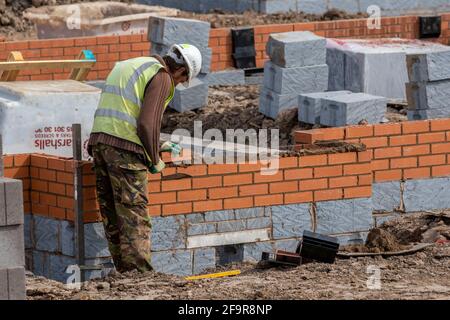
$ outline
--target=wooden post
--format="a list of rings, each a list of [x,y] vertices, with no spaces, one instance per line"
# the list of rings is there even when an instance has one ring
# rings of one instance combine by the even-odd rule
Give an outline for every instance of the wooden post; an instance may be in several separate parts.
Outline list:
[[[72,124],[72,131],[73,156],[74,166],[74,215],[75,237],[76,259],[78,266],[80,269],[81,282],[85,281],[84,267],[85,265],[85,243],[84,230],[83,207],[82,173],[82,152],[81,129],[81,124]]]
[[[20,71],[21,70],[11,70],[7,71],[0,71],[0,81],[15,81]],[[9,55],[7,61],[11,62],[12,61],[24,61],[24,59],[20,51],[13,51],[9,53]]]

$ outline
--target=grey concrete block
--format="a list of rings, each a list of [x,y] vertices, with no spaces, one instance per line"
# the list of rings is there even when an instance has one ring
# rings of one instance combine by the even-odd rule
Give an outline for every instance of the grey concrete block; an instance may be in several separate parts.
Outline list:
[[[410,82],[423,82],[443,80],[450,79],[450,50],[446,51],[425,53],[419,54],[415,54],[407,55],[407,65],[409,78]]]
[[[29,249],[34,247],[33,240],[32,229],[33,231],[33,215],[29,214],[25,214],[27,215],[24,215],[24,241],[25,249]]]
[[[283,68],[276,65],[270,61],[266,61],[264,69],[264,79],[263,83],[265,87],[279,94],[297,94],[319,92],[327,91],[328,85],[328,66],[325,64],[312,66]]]
[[[322,104],[322,98],[329,98],[333,99],[333,97],[346,94],[351,94],[351,91],[332,91],[330,92],[321,92],[305,94],[300,94],[298,105],[299,105],[298,118],[299,121],[311,124],[320,124],[320,115]]]
[[[269,217],[271,217],[272,210],[271,209],[273,208],[269,207],[264,207],[264,216]]]
[[[193,257],[193,274],[199,274],[209,269],[211,269],[215,268],[216,264],[216,250],[213,248],[207,248],[203,249],[198,249],[194,250]]]
[[[9,299],[10,300],[26,300],[25,275],[25,269],[21,266],[22,267],[9,268],[7,272],[8,274]]]
[[[192,250],[176,250],[172,251],[153,252],[151,258],[151,262],[152,266],[156,272],[158,272],[183,276],[187,276],[192,274],[193,267],[192,260]]]
[[[259,106],[259,111],[266,116],[273,119],[276,119],[280,113],[284,111],[298,108],[298,94],[289,94],[281,95],[265,87],[261,87],[260,93]]]
[[[50,272],[50,262],[49,253],[35,250],[33,250],[33,263],[32,270],[35,275],[47,277],[48,279]]]
[[[156,217],[152,219],[151,246],[151,251],[159,251],[171,249],[177,249],[186,247],[186,235],[185,216],[170,216],[168,217]]]
[[[361,120],[365,120],[369,123],[380,123],[382,120],[385,114],[387,106],[387,98],[361,93],[355,93],[357,94],[352,94],[336,96],[331,99],[324,98],[320,116],[320,124],[333,127],[338,127],[347,125],[358,124]]]
[[[415,180],[407,180],[405,183],[403,196],[405,208],[405,211],[410,212],[438,209],[445,209],[450,208],[450,190],[449,188],[450,178],[444,178],[427,179]]]
[[[222,210],[218,211],[210,211],[205,213],[205,221],[208,222],[215,222],[220,221],[233,220],[235,216],[233,210]]]
[[[266,52],[270,57],[272,62],[281,67],[297,67],[317,65],[321,65],[326,63],[326,42],[325,38],[317,36],[313,33],[308,31],[300,32],[290,32],[271,34],[266,46]]]
[[[200,71],[202,74],[206,74],[210,72],[211,63],[212,59],[212,49],[210,48],[203,48],[201,49],[202,61],[202,66]]]
[[[263,83],[264,77],[263,73],[261,74],[259,74],[247,76],[245,78],[245,85],[262,85]]]
[[[310,204],[296,204],[294,205],[273,206],[272,209],[273,238],[276,239],[298,237],[302,236],[304,229],[311,230],[312,225],[311,222],[310,208]]]
[[[109,275],[115,269],[112,258],[97,258],[95,259],[87,259],[86,261],[86,265],[103,265],[103,266],[102,270],[90,270],[85,272],[85,279],[88,280],[103,278]]]
[[[68,279],[73,273],[71,273],[66,269],[72,265],[76,265],[76,261],[75,258],[61,255],[49,254],[49,278],[53,280],[61,282],[66,283]]]
[[[34,228],[35,244],[35,248],[42,251],[55,252],[60,249],[59,240],[59,220],[51,219],[35,215],[34,218]]]
[[[23,224],[24,219],[23,202],[23,189],[21,180],[12,179],[3,177],[0,177],[0,226],[9,225],[14,225]]]
[[[109,257],[111,256],[108,245],[108,241],[107,241],[103,225],[102,223],[90,223],[84,225],[85,239],[85,254],[86,258],[90,258]]]
[[[244,260],[244,244],[230,244],[232,245],[217,246],[216,249],[216,264],[220,266],[224,266],[232,264],[232,263],[241,262]]]
[[[0,227],[0,268],[5,268],[21,266],[25,266],[24,232],[23,225],[15,225],[13,226],[8,226]]]
[[[61,221],[60,224],[60,230],[59,237],[60,235],[61,252],[63,255],[70,256],[75,256],[75,244],[74,225],[72,222],[66,221]]]
[[[218,222],[217,225],[217,233],[230,232],[245,230],[246,229],[246,225],[245,220],[236,220],[232,221],[226,221]]]
[[[340,91],[345,89],[345,58],[346,56],[344,52],[335,48],[327,48],[326,58],[327,64],[329,68],[329,74],[328,91]]]
[[[205,218],[204,214],[198,213],[193,213],[195,214],[190,214],[186,215],[186,219],[188,223],[193,224],[195,224],[205,222]]]
[[[166,55],[170,48],[170,45],[166,45],[154,42],[151,42],[150,50],[150,54],[153,55],[155,54],[161,56],[161,57],[165,55]]]
[[[297,237],[299,238],[280,240],[274,241],[275,249],[280,250],[292,252],[295,252],[299,243],[301,238]]]
[[[401,203],[401,199],[400,182],[398,181],[388,181],[390,182],[374,183],[372,186],[372,205],[374,210],[391,212],[399,208]]]
[[[246,84],[245,72],[241,69],[235,69],[231,70],[227,70],[215,72],[210,73],[200,80],[202,80],[210,86],[223,85],[223,86],[234,85],[242,85]]]
[[[449,118],[450,116],[450,108],[442,108],[438,109],[434,109],[412,110],[407,110],[407,116],[409,121],[413,121],[431,119],[445,118]]]
[[[435,109],[443,109],[448,108],[448,101],[450,97],[450,80],[444,80],[442,81],[431,82],[425,83],[408,83],[406,86],[407,97],[408,105],[408,109],[412,110]]]
[[[245,219],[254,218],[263,217],[265,213],[265,208],[263,207],[255,207],[251,208],[247,208],[239,209],[235,209],[235,213],[236,219]]]
[[[360,231],[366,231],[373,227],[372,208],[372,202],[370,198],[364,198],[360,199],[355,199],[319,202],[316,204],[317,224],[316,232],[325,234],[350,233]]]
[[[247,262],[257,262],[261,260],[262,251],[263,252],[271,252],[274,250],[274,246],[273,242],[267,241],[265,242],[258,242],[246,244],[243,245],[244,249],[244,253],[243,260]]]
[[[192,224],[188,226],[187,235],[190,236],[199,235],[203,235],[217,232],[217,223],[203,223],[201,224]]]
[[[208,46],[210,27],[210,23],[196,20],[178,18],[168,17],[149,17],[149,23],[148,36],[150,41],[166,45],[170,45],[178,43],[188,43],[199,48]]]
[[[260,218],[253,218],[246,220],[247,224],[247,229],[259,229],[271,227],[271,219],[268,217],[262,217]]]
[[[207,105],[208,99],[208,85],[197,78],[193,78],[191,82],[189,87],[186,88],[182,85],[178,85],[175,89],[174,97],[169,106],[173,109],[179,112],[194,110],[202,107]]]
[[[7,300],[9,300],[8,278],[8,269],[6,268],[0,268],[0,301]]]

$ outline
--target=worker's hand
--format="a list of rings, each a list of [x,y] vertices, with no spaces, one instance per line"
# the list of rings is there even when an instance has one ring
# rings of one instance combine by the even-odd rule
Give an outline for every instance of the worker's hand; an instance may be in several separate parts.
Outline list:
[[[173,155],[178,156],[181,152],[182,149],[180,145],[169,141],[167,141],[163,143],[160,149],[160,151],[170,151]]]
[[[158,163],[155,165],[151,165],[150,167],[150,171],[153,175],[154,174],[161,172],[165,167],[165,163],[160,159]]]

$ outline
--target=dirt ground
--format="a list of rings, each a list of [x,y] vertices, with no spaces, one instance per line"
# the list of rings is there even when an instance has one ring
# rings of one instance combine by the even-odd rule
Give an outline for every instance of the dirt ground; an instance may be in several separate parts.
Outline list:
[[[225,137],[225,129],[241,129],[245,130],[252,129],[280,129],[280,147],[283,149],[291,149],[294,144],[292,133],[296,130],[306,130],[314,127],[313,125],[298,122],[297,110],[290,110],[283,113],[275,120],[266,117],[259,112],[259,85],[242,85],[240,86],[215,86],[209,88],[209,92],[208,105],[200,109],[179,113],[169,108],[164,114],[161,131],[165,133],[171,133],[178,128],[189,130],[193,136],[194,121],[202,121],[202,126],[203,132],[209,129],[214,128],[221,130]],[[405,106],[397,105],[389,105],[387,111],[386,116],[386,120],[391,122],[407,121]]]
[[[366,17],[366,14],[348,14],[342,11],[332,10],[322,15],[316,15],[292,12],[280,14],[260,14],[253,12],[247,12],[243,14],[232,14],[215,10],[217,11],[206,14],[199,14],[187,12],[180,12],[179,17],[196,19],[210,22],[213,28],[224,27],[233,27],[237,26],[286,23],[316,21],[339,20]],[[37,38],[33,23],[24,18],[22,14],[27,9],[33,7],[38,7],[50,5],[60,5],[87,2],[95,2],[95,0],[0,0],[0,38],[4,37],[12,40],[33,39]],[[135,3],[135,0],[103,0],[130,3]]]
[[[29,300],[100,299],[147,299],[162,300],[185,299],[290,299],[407,299],[450,299],[450,278],[448,274],[450,267],[450,210],[445,215],[425,213],[407,214],[386,223],[380,228],[395,236],[398,243],[405,243],[408,239],[420,242],[432,241],[434,245],[412,255],[396,256],[387,258],[377,257],[363,257],[347,259],[337,259],[335,264],[311,263],[289,268],[283,267],[263,269],[252,263],[230,265],[215,271],[241,269],[241,274],[233,277],[188,281],[181,277],[150,272],[142,274],[137,272],[113,275],[107,278],[88,282],[80,289],[69,289],[59,283],[29,274],[27,278],[27,295]],[[380,274],[380,287],[374,277],[377,274],[373,270],[378,268]]]

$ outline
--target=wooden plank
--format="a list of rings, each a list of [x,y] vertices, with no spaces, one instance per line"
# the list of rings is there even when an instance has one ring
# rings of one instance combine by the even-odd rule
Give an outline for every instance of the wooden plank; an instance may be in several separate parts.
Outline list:
[[[80,81],[81,81],[85,80],[92,66],[88,66],[90,67],[80,68],[74,68],[71,72],[69,76],[69,79]],[[89,50],[82,50],[79,55],[78,58],[80,60],[91,60],[95,59],[93,53]]]
[[[0,62],[0,71],[21,70],[27,69],[46,68],[90,68],[94,65],[96,61],[86,60],[44,60],[40,61],[24,61],[4,62]]]
[[[396,251],[392,252],[381,252],[377,253],[361,252],[350,253],[342,252],[338,252],[337,255],[340,258],[349,258],[373,256],[380,256],[384,257],[397,256],[413,254],[435,244],[431,243],[420,243],[407,250]]]
[[[11,71],[2,72],[2,74],[0,78],[0,81],[14,81],[17,77],[20,71],[18,70],[9,70]],[[22,55],[21,52],[15,51],[13,51],[9,53],[6,63],[11,62],[23,61],[24,60]],[[1,68],[0,71],[1,73]]]

